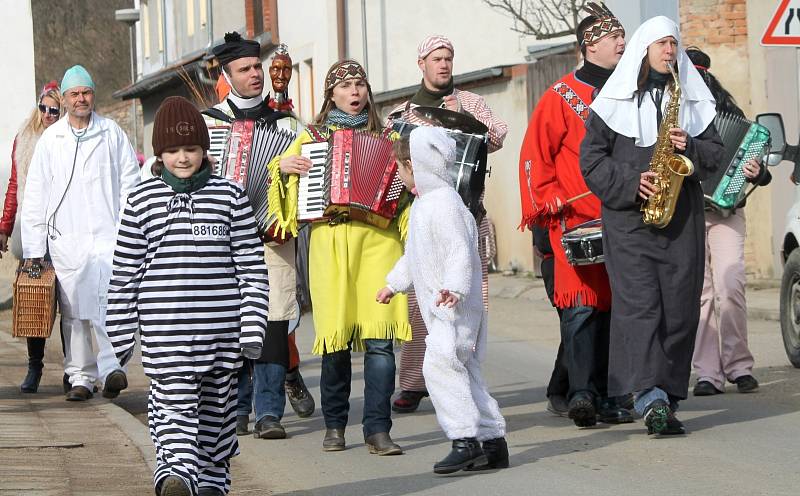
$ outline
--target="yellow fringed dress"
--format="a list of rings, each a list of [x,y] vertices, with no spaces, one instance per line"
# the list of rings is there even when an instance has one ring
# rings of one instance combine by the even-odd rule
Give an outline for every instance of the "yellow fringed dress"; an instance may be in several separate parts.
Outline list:
[[[396,295],[388,305],[379,304],[375,298],[378,291],[386,285],[385,278],[404,251],[400,232],[407,228],[409,210],[406,206],[386,230],[357,221],[351,221],[331,226],[326,222],[314,223],[311,228],[309,262],[310,287],[316,336],[312,353],[319,355],[348,349],[351,344],[354,351],[364,351],[363,339],[392,339],[408,342],[411,338],[411,329],[408,319],[406,295]],[[282,158],[301,154],[301,145],[314,141],[308,131],[303,131],[284,153],[269,164],[272,181],[269,196],[269,214],[275,215],[280,229],[297,235],[297,203],[299,176],[295,174],[281,174],[279,164]]]

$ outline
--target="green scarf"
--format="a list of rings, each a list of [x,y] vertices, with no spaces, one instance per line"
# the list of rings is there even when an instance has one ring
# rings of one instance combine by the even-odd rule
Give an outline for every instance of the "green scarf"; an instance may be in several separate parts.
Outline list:
[[[432,91],[427,88],[423,80],[419,89],[411,99],[411,103],[422,106],[437,107],[441,105],[444,97],[453,93],[454,89],[452,76],[447,86],[443,89],[438,91]]]
[[[198,171],[190,177],[185,179],[174,176],[165,166],[162,172],[161,179],[177,193],[192,193],[202,188],[207,182],[211,174],[211,167],[207,164],[204,163]]]

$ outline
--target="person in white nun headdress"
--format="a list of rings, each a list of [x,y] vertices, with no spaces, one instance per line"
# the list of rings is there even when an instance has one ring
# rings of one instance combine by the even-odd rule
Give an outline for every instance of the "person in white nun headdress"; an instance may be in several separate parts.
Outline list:
[[[580,165],[587,185],[602,201],[604,255],[612,290],[611,329],[609,365],[609,396],[634,393],[636,411],[643,416],[649,434],[667,435],[685,433],[683,425],[675,416],[678,401],[687,397],[692,355],[699,316],[704,269],[704,221],[703,198],[700,182],[711,174],[720,162],[723,148],[713,122],[716,113],[714,99],[682,47],[677,24],[665,17],[656,17],[644,22],[633,35],[617,67],[591,106],[592,112],[586,123],[587,132],[581,146]],[[672,79],[667,64],[674,66],[682,89],[678,127],[671,128],[667,137],[675,152],[689,158],[694,163],[694,172],[683,181],[672,220],[662,229],[643,223],[641,203],[656,192],[649,166],[659,135],[659,126],[671,95]]]
[[[505,421],[496,402],[489,394],[479,367],[485,354],[488,325],[481,289],[481,263],[477,247],[478,229],[475,220],[454,189],[447,167],[456,158],[456,143],[442,128],[421,126],[410,133],[410,160],[402,148],[405,139],[394,145],[399,174],[407,188],[416,190],[418,196],[412,205],[404,254],[387,276],[387,286],[378,293],[377,300],[386,304],[396,292],[406,292],[414,286],[423,320],[428,330],[423,367],[423,373],[439,424],[452,442],[452,450],[444,459],[434,465],[434,473],[445,474],[463,469],[472,470],[508,467],[508,452],[505,437]]]

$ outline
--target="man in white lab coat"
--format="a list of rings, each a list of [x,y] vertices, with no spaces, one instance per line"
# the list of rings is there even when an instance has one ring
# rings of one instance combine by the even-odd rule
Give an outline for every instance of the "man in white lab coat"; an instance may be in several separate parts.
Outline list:
[[[94,82],[86,70],[78,65],[66,70],[61,86],[67,115],[48,128],[37,144],[30,167],[22,210],[22,236],[24,259],[42,258],[49,254],[57,274],[62,327],[65,344],[65,371],[72,386],[65,398],[69,401],[84,401],[90,399],[95,381],[103,382],[103,396],[114,399],[127,385],[126,375],[115,355],[105,329],[108,284],[110,278],[119,217],[127,195],[139,183],[139,167],[133,148],[125,134],[114,121],[97,115],[94,111]],[[92,334],[98,345],[97,355],[93,350]]]

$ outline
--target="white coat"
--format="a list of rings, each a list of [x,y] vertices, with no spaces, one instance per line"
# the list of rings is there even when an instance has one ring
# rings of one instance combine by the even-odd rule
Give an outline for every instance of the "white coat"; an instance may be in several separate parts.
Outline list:
[[[477,247],[478,232],[475,221],[450,182],[446,164],[454,160],[456,144],[440,128],[420,127],[411,132],[410,141],[415,185],[419,195],[412,205],[404,254],[387,277],[388,286],[394,291],[405,292],[413,285],[422,317],[428,330],[423,368],[424,378],[440,424],[449,439],[477,437],[480,441],[504,437],[505,422],[494,399],[490,396],[481,376],[480,364],[484,359],[488,327],[486,311],[483,303],[481,263]],[[435,305],[436,298],[443,288],[457,294],[459,300],[454,309]]]
[[[127,194],[139,183],[139,168],[135,153],[126,135],[113,120],[93,114],[88,128],[79,143],[72,131],[67,115],[45,130],[36,147],[29,170],[22,207],[22,234],[23,256],[27,258],[43,257],[49,251],[59,281],[61,312],[71,318],[85,320],[104,320],[107,288],[110,277],[119,219]]]

